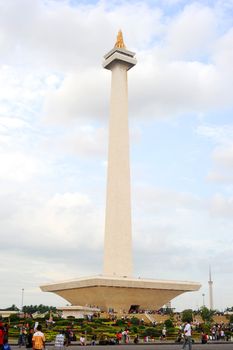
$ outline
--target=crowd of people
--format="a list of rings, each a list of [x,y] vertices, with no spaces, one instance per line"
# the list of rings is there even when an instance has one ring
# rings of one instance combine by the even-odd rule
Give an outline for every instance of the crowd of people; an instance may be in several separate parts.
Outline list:
[[[21,327],[18,342],[19,347],[24,346],[26,346],[26,348],[32,348],[36,350],[40,350],[44,349],[45,343],[45,337],[43,333],[42,334],[42,329],[41,325],[37,325],[37,329],[30,328],[28,333],[25,328]],[[8,334],[9,326],[7,323],[3,325],[2,321],[1,323],[0,321],[0,350],[11,350],[10,346],[8,342]]]
[[[215,324],[211,329],[209,338],[212,340],[224,340],[228,341],[229,339],[229,337],[227,333],[224,332],[229,329],[223,324]]]
[[[19,330],[18,345],[19,347],[23,346],[29,349],[38,350],[44,349],[45,343],[45,336],[42,330],[42,326],[36,322],[34,328],[29,327],[29,324],[21,324],[16,326]],[[208,332],[202,331],[201,336],[201,343],[205,344],[209,341],[226,341],[230,340],[228,334],[230,329],[228,324],[220,323],[222,324],[214,324]],[[75,334],[71,326],[68,326],[67,328],[60,331],[56,336],[54,340],[55,342],[55,349],[60,349],[65,346],[68,347],[72,341],[78,341],[81,346],[85,346],[87,344],[86,335],[84,332],[77,340]],[[201,326],[195,319],[191,326],[190,321],[183,324],[179,323],[179,328],[176,342],[183,343],[183,349],[192,349],[192,332],[196,331],[200,332]],[[139,336],[137,335],[130,339],[130,331],[129,331],[131,324],[128,324],[128,327],[122,329],[110,340],[103,337],[98,337],[98,343],[103,345],[108,344],[127,344],[133,341],[135,345],[139,343]],[[11,350],[11,349],[8,343],[8,333],[9,327],[7,323],[4,324],[0,321],[0,350]],[[161,341],[166,341],[167,337],[167,330],[165,324],[161,330],[161,334],[158,339]],[[89,342],[92,346],[97,344],[97,336],[93,334]],[[145,336],[143,340],[146,343],[156,339]]]

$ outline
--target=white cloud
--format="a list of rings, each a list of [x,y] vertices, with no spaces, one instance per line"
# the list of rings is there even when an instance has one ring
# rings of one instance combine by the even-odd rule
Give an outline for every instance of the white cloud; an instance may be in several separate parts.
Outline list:
[[[53,69],[53,90],[47,91],[52,79],[45,79],[46,89],[40,92],[47,95],[44,104],[44,112],[48,119],[65,121],[71,118],[84,120],[88,118],[105,118],[107,113],[107,92],[110,86],[106,79],[108,74],[101,69],[102,55],[113,46],[116,33],[120,26],[125,32],[126,40],[132,49],[137,46],[138,65],[130,75],[132,101],[130,110],[134,116],[145,114],[151,117],[172,116],[188,113],[206,111],[232,104],[230,88],[233,80],[231,63],[232,49],[232,28],[221,36],[216,31],[219,19],[215,8],[195,3],[187,4],[176,16],[165,17],[161,9],[157,7],[150,8],[148,4],[139,3],[133,4],[127,3],[109,8],[103,1],[95,5],[70,7],[66,2],[55,3],[50,1],[46,5],[39,1],[35,1],[33,6],[29,0],[23,0],[28,12],[27,18],[17,19],[19,9],[14,1],[10,0],[6,5],[2,4],[4,18],[2,22],[3,42],[8,43],[8,49],[14,63],[14,58],[21,63],[23,68],[34,69],[39,66],[41,70]],[[35,76],[31,76],[32,81],[29,86],[30,74],[26,80],[22,77],[17,84],[18,88],[12,91],[6,88],[2,93],[11,95],[23,92],[28,101],[33,98],[35,90],[30,88]],[[13,35],[20,20],[20,28],[17,38]],[[22,56],[17,46],[29,54]],[[55,73],[56,69],[63,78],[63,83]],[[3,45],[3,54],[7,52]],[[73,33],[77,33],[74,40]],[[208,54],[208,60],[204,56]],[[88,103],[91,97],[92,103]]]
[[[69,209],[79,207],[84,207],[90,204],[90,200],[86,195],[71,193],[66,193],[62,195],[61,194],[57,194],[49,201],[48,205],[53,208],[54,207],[60,210],[61,209]]]
[[[55,257],[58,252],[64,252],[64,257],[71,254],[75,259],[75,251],[81,252],[83,248],[96,251],[101,246],[100,237],[102,237],[103,214],[94,205],[86,194],[76,193],[58,193],[49,198],[40,195],[38,191],[31,192],[23,196],[20,194],[15,194],[15,201],[8,201],[8,215],[4,216],[5,209],[1,201],[0,216],[2,219],[1,229],[6,233],[3,238],[4,244],[9,252],[13,252],[18,248],[30,255],[33,254],[36,256],[46,257],[49,251],[51,256]],[[20,235],[15,236],[15,232],[20,232]],[[1,199],[7,198],[5,194]]]
[[[36,63],[44,64],[55,67],[62,67],[68,70],[72,70],[77,66],[95,63],[95,67],[100,61],[103,53],[113,45],[112,41],[116,31],[121,28],[127,32],[130,41],[139,43],[143,46],[149,43],[154,33],[160,31],[161,25],[159,21],[161,11],[157,9],[152,10],[148,5],[139,2],[135,4],[125,3],[113,8],[109,8],[108,3],[100,2],[95,5],[81,6],[83,5],[70,7],[65,1],[57,2],[50,1],[46,3],[37,0],[32,3],[30,0],[24,0],[19,4],[9,0],[6,5],[2,0],[1,8],[2,39],[0,48],[4,57],[8,56],[13,50],[25,65],[28,61],[32,64],[33,58],[37,58]],[[27,8],[27,14],[19,10],[22,8]],[[24,51],[24,57],[21,52],[22,48]],[[132,25],[137,22],[137,27]],[[18,15],[19,11],[21,14],[20,18]],[[14,35],[17,30],[17,37]],[[10,59],[14,60],[15,56]]]
[[[233,197],[224,197],[224,196],[220,194],[216,194],[212,200],[211,203],[210,211],[213,216],[224,217],[231,219],[232,219],[233,207]]]
[[[2,131],[9,129],[13,129],[24,128],[29,127],[29,123],[28,123],[23,120],[19,118],[17,118],[11,117],[13,118],[1,117],[0,115],[0,126],[2,129]],[[0,131],[1,133],[1,128]]]
[[[107,106],[108,86],[106,82],[104,84],[104,74],[102,70],[96,69],[90,70],[71,73],[67,75],[59,89],[50,92],[46,95],[44,113],[48,120],[68,122],[69,118],[79,120],[86,123],[86,120],[99,118],[101,121],[106,120],[106,114],[108,113]]]
[[[184,7],[183,11],[176,16],[171,22],[168,27],[166,40],[170,54],[173,57],[184,59],[184,57],[190,58],[203,57],[210,49],[216,35],[216,28],[217,18],[214,9],[204,6],[199,3],[193,3]]]
[[[224,145],[231,143],[231,142],[233,138],[233,126],[230,124],[212,125],[208,125],[202,124],[201,126],[200,124],[196,130],[197,134],[212,139],[215,144],[226,144]]]
[[[229,168],[233,170],[233,141],[232,144],[227,147],[216,148],[214,151],[213,156],[214,161],[223,166],[227,168]]]
[[[141,62],[135,70],[135,75],[132,74],[131,105],[132,114],[135,116],[140,116],[144,115],[148,117],[156,118],[171,117],[193,113],[197,113],[211,109],[220,107],[228,101],[230,97],[228,92],[223,96],[221,77],[214,66],[197,62],[183,62],[185,61],[167,62],[158,61],[152,56]]]
[[[202,125],[197,128],[197,133],[202,136],[203,136],[212,140],[214,144],[214,147],[212,153],[213,168],[207,176],[207,180],[219,183],[223,183],[228,184],[233,183],[233,127],[231,123],[227,125],[222,125],[218,126],[214,125]]]
[[[222,71],[228,74],[230,73],[232,79],[232,77],[233,71],[231,61],[232,63],[233,57],[233,50],[232,46],[233,42],[233,28],[230,28],[225,34],[216,41],[215,46],[214,55],[214,59],[217,65],[221,67]]]
[[[52,137],[47,137],[46,140],[42,141],[42,147],[46,152],[48,149],[58,155],[71,155],[84,158],[87,157],[97,157],[103,161],[107,159],[108,132],[106,127],[93,126],[89,123],[83,125],[77,121],[73,121],[66,126],[68,127],[60,128],[58,133]],[[132,144],[140,142],[141,135],[138,127],[132,127],[130,130],[130,140]]]
[[[27,155],[20,152],[16,152],[12,153],[8,153],[4,154],[0,153],[0,161],[1,165],[0,172],[0,179],[9,180],[13,180],[20,183],[22,182],[24,183],[33,178],[32,177],[41,173],[45,170],[42,163],[35,159],[34,156]]]
[[[45,146],[50,149],[53,147],[56,151],[61,153],[77,155],[85,157],[88,156],[101,156],[106,158],[107,144],[107,130],[103,128],[94,128],[90,126],[83,127],[73,127],[71,131],[69,127],[65,134],[59,137],[47,140]]]
[[[210,171],[206,177],[207,181],[214,182],[221,184],[224,184],[229,185],[233,183],[233,174],[225,173],[219,170],[220,169],[215,169],[211,171]]]

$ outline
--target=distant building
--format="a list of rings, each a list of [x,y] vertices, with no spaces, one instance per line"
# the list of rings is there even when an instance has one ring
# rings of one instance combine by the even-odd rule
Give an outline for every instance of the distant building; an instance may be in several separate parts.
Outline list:
[[[4,318],[8,318],[12,315],[20,314],[19,313],[19,311],[12,311],[4,310],[0,310],[0,317]]]

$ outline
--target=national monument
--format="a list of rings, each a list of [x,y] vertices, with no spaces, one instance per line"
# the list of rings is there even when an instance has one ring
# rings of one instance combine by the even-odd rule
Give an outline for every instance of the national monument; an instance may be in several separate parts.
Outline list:
[[[104,255],[104,269],[101,275],[50,284],[41,286],[42,291],[55,293],[71,303],[73,309],[86,305],[94,305],[104,311],[113,310],[117,312],[132,309],[156,310],[177,296],[185,292],[199,290],[201,285],[195,282],[179,281],[171,281],[135,278],[133,276],[132,242],[131,227],[131,207],[130,184],[128,109],[128,97],[127,72],[136,65],[135,53],[126,49],[121,31],[119,31],[115,47],[104,56],[103,67],[112,72],[109,130],[108,166],[107,183],[107,192],[105,226]]]

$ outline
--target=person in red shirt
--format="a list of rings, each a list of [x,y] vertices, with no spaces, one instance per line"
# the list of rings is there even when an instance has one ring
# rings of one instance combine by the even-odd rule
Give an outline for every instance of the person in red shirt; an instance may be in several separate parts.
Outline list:
[[[4,333],[5,335],[4,328],[2,322],[0,322],[0,350],[4,349],[3,348],[4,340]]]

